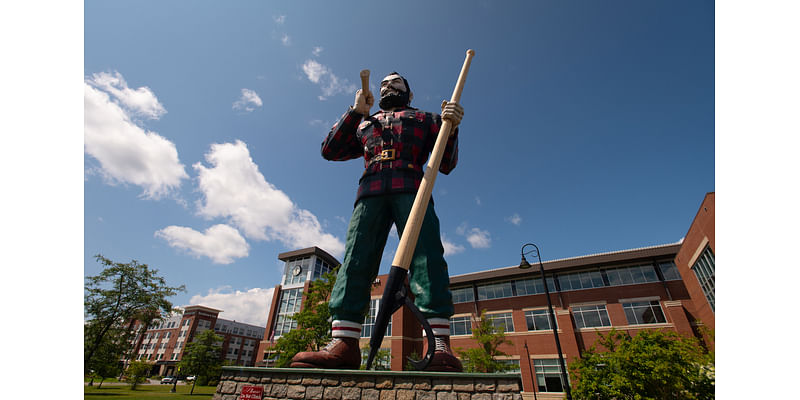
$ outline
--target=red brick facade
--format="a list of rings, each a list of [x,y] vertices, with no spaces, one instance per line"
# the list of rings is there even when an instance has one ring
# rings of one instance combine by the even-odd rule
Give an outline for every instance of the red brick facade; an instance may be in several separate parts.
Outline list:
[[[263,335],[263,328],[218,318],[220,310],[196,305],[186,307],[183,314],[168,318],[149,327],[145,327],[138,321],[134,322],[134,329],[138,332],[133,341],[134,345],[131,352],[131,358],[125,360],[126,364],[132,360],[141,360],[153,363],[152,375],[176,375],[176,365],[182,358],[187,344],[198,334],[205,330],[214,329],[215,333],[223,337],[222,351],[221,358],[235,365],[253,366],[255,361],[258,341]]]

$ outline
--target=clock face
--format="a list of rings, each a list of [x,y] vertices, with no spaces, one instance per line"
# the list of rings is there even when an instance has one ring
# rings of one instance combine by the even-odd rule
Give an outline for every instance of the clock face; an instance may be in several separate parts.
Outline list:
[[[302,272],[302,267],[298,265],[299,266],[295,266],[292,271],[293,275],[297,276],[298,275]]]

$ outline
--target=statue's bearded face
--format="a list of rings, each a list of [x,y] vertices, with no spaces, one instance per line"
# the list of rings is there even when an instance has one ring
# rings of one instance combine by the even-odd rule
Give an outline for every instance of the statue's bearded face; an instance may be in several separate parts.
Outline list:
[[[381,81],[379,106],[383,109],[389,109],[406,106],[410,103],[411,98],[411,94],[403,78],[398,74],[394,73],[387,76]]]

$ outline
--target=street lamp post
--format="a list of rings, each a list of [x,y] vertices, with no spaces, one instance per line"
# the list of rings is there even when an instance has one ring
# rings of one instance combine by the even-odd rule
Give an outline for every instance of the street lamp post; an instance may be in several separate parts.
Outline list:
[[[568,400],[572,400],[571,394],[571,390],[567,376],[565,362],[563,356],[556,324],[555,316],[552,304],[544,270],[542,260],[538,246],[532,243],[523,244],[521,251],[521,262],[519,266],[520,269],[527,269],[532,267],[525,258],[525,254],[533,254],[538,258],[540,271],[548,306],[548,312],[550,324],[553,331],[559,359],[561,371],[561,375],[566,394]],[[533,246],[534,250],[530,250],[526,253],[524,249],[528,246]]]

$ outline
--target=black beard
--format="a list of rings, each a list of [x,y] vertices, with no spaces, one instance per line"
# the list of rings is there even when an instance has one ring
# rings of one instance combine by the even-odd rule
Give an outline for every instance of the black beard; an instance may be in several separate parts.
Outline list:
[[[410,102],[410,96],[408,92],[402,92],[404,93],[393,94],[389,94],[380,98],[379,107],[384,110],[400,107],[406,107]]]

